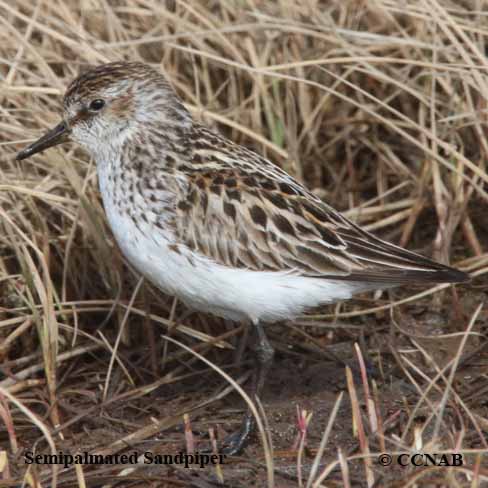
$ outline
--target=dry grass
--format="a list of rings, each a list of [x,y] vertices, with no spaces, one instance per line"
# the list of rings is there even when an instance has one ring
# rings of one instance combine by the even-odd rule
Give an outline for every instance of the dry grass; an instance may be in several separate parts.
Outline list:
[[[441,486],[478,486],[488,481],[487,326],[488,217],[487,166],[488,37],[486,0],[267,1],[53,0],[0,0],[0,72],[1,78],[0,205],[0,486],[56,486],[212,486],[223,480],[229,486]],[[23,459],[24,450],[110,453],[149,449],[168,454],[199,441],[188,430],[236,422],[244,402],[220,388],[224,381],[194,354],[222,367],[240,384],[246,368],[229,368],[239,358],[241,327],[193,313],[138,280],[116,249],[101,206],[93,163],[75,146],[52,150],[18,164],[13,158],[18,149],[57,122],[63,86],[85,65],[119,59],[144,60],[163,69],[193,113],[237,141],[267,155],[340,210],[384,238],[468,270],[476,277],[469,287],[402,288],[387,296],[363,296],[292,324],[270,328],[270,337],[281,354],[260,413],[271,430],[263,451],[259,436],[240,459],[196,472],[163,466],[78,466],[67,470],[54,466],[26,466]],[[379,466],[377,453],[416,452],[462,452],[465,460],[463,468]],[[330,351],[346,360],[356,372],[328,360]],[[183,414],[190,413],[185,436]]]

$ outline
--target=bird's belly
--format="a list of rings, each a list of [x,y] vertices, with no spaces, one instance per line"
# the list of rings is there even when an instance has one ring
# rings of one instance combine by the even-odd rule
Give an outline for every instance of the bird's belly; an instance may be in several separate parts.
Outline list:
[[[140,222],[136,226],[131,218],[110,208],[106,208],[111,227],[122,252],[134,267],[151,282],[166,293],[176,296],[192,308],[236,321],[255,321],[272,322],[295,317],[311,307],[344,299],[350,298],[353,292],[359,291],[354,283],[297,276],[291,273],[279,272],[255,271],[222,266],[182,245],[175,244],[172,234],[145,222]]]
[[[122,251],[134,267],[151,282],[166,293],[176,296],[193,309],[211,313],[218,316],[236,321],[269,322],[292,318],[317,305],[350,298],[353,292],[358,291],[353,283],[301,277],[288,273],[262,272],[230,268],[219,265],[183,246],[176,246],[161,234],[149,236],[135,228],[129,233],[122,234],[120,225],[115,234]]]
[[[212,271],[212,266],[201,262],[189,249],[176,246],[173,242],[160,234],[149,236],[135,228],[129,233],[122,233],[120,225],[117,231],[114,230],[114,234],[121,250],[130,263],[147,279],[165,293],[175,296],[193,309],[200,311],[209,312],[222,317],[239,321],[247,318],[233,303],[232,299]]]

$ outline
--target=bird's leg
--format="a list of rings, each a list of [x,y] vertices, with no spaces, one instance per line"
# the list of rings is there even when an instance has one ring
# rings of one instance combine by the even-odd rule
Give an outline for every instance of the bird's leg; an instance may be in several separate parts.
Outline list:
[[[274,350],[267,338],[262,325],[257,321],[253,323],[256,337],[253,349],[255,356],[255,365],[252,382],[251,393],[251,399],[254,401],[256,397],[260,398],[267,375],[272,365],[274,356]],[[240,429],[224,439],[224,446],[222,453],[230,455],[234,455],[240,452],[249,438],[255,426],[255,419],[249,407],[241,424]]]
[[[253,347],[256,358],[256,365],[255,374],[253,377],[253,397],[255,396],[260,397],[268,373],[273,363],[274,355],[274,349],[271,345],[264,331],[262,324],[257,322],[254,323],[257,340]]]

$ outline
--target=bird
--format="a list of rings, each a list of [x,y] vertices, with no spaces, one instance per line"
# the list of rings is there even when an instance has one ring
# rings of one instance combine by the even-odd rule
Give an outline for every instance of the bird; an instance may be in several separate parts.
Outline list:
[[[153,66],[139,62],[120,61],[90,67],[69,84],[64,95],[61,122],[36,141],[18,153],[15,159],[22,160],[54,146],[72,141],[84,148],[95,161],[100,191],[109,225],[123,254],[138,272],[163,292],[176,297],[193,309],[234,321],[248,323],[255,336],[255,365],[252,390],[255,397],[260,397],[275,352],[265,333],[265,324],[293,319],[318,306],[348,299],[357,293],[413,283],[461,283],[469,280],[468,274],[382,240],[349,220],[270,160],[208,128],[194,119],[165,77]],[[224,450],[229,454],[239,453],[247,442],[254,426],[252,414],[248,410],[239,430],[224,440]]]

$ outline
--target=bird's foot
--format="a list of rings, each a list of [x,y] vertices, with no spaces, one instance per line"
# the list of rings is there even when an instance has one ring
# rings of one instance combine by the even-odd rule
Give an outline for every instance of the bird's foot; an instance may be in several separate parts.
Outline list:
[[[218,452],[225,455],[232,456],[240,454],[249,441],[254,428],[254,418],[251,413],[247,413],[244,418],[239,429],[237,431],[233,432],[226,436],[224,438],[219,444],[218,448]],[[214,454],[215,450],[211,447],[199,451],[206,454]]]

